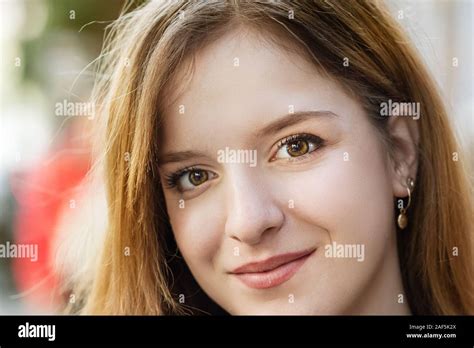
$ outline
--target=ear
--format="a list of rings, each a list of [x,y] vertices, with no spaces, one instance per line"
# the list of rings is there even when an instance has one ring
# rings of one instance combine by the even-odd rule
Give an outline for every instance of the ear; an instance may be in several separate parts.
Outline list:
[[[418,152],[419,134],[417,120],[408,117],[400,116],[392,116],[388,122],[388,131],[391,141],[392,147],[390,164],[391,164],[393,195],[396,197],[407,197],[407,180],[410,176],[415,182],[416,188],[416,176],[418,164]]]

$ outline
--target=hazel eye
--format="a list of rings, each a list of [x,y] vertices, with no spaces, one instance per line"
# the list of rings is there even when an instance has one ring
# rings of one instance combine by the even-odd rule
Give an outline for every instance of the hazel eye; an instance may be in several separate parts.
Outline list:
[[[208,180],[211,173],[205,170],[198,169],[194,169],[182,174],[178,182],[178,185],[181,191],[191,190],[198,186],[204,184]]]
[[[322,146],[323,140],[317,136],[306,134],[301,135],[296,135],[289,137],[285,139],[280,143],[279,148],[274,158],[277,159],[284,159],[300,157],[310,153],[316,150]]]
[[[202,170],[193,170],[188,174],[188,178],[191,183],[195,186],[198,186],[205,182],[208,178],[208,175],[206,171]]]
[[[307,153],[310,147],[310,144],[305,140],[297,140],[287,145],[287,152],[290,156],[295,157],[301,156]]]

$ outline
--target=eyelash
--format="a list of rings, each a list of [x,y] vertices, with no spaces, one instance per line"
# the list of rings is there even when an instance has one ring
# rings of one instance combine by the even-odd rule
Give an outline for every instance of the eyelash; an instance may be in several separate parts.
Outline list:
[[[170,189],[177,187],[178,182],[184,174],[188,173],[194,170],[200,170],[200,168],[192,166],[188,167],[184,167],[170,174],[166,175],[165,176],[166,187]]]
[[[277,152],[283,147],[293,142],[300,141],[306,141],[311,142],[315,144],[315,149],[301,156],[296,157],[288,160],[293,160],[306,158],[307,156],[323,147],[325,145],[325,141],[321,138],[315,135],[304,133],[289,136],[281,140],[277,144]],[[172,189],[177,187],[178,183],[182,176],[189,173],[193,171],[198,171],[203,169],[193,166],[190,166],[181,168],[174,172],[165,176],[165,181],[167,189]]]
[[[318,136],[312,134],[304,133],[292,135],[280,140],[277,144],[277,152],[284,146],[297,141],[306,141],[315,144],[315,148],[314,150],[303,155],[302,156],[294,157],[288,160],[294,161],[303,159],[310,155],[321,148],[325,145],[325,141]]]

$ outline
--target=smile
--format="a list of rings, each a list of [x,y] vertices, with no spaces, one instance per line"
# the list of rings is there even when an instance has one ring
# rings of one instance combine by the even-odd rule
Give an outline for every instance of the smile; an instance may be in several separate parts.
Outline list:
[[[240,267],[231,272],[231,273],[246,285],[251,288],[258,289],[266,289],[275,287],[287,281],[293,277],[309,257],[313,254],[316,249],[313,249],[294,253],[289,253],[275,256],[260,262],[253,262]]]

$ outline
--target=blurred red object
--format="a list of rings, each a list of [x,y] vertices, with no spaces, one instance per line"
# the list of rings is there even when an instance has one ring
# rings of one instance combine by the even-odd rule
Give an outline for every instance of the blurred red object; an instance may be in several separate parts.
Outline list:
[[[17,214],[15,220],[15,244],[38,244],[38,258],[36,262],[26,258],[13,258],[13,271],[20,299],[27,306],[43,311],[53,311],[61,301],[58,290],[58,277],[55,273],[53,265],[55,255],[52,249],[56,235],[56,225],[65,209],[75,209],[75,199],[78,195],[79,185],[89,170],[91,161],[90,146],[82,141],[75,141],[73,136],[65,138],[59,149],[52,151],[42,160],[24,174],[19,174],[11,176],[11,183],[12,191],[18,203]]]

